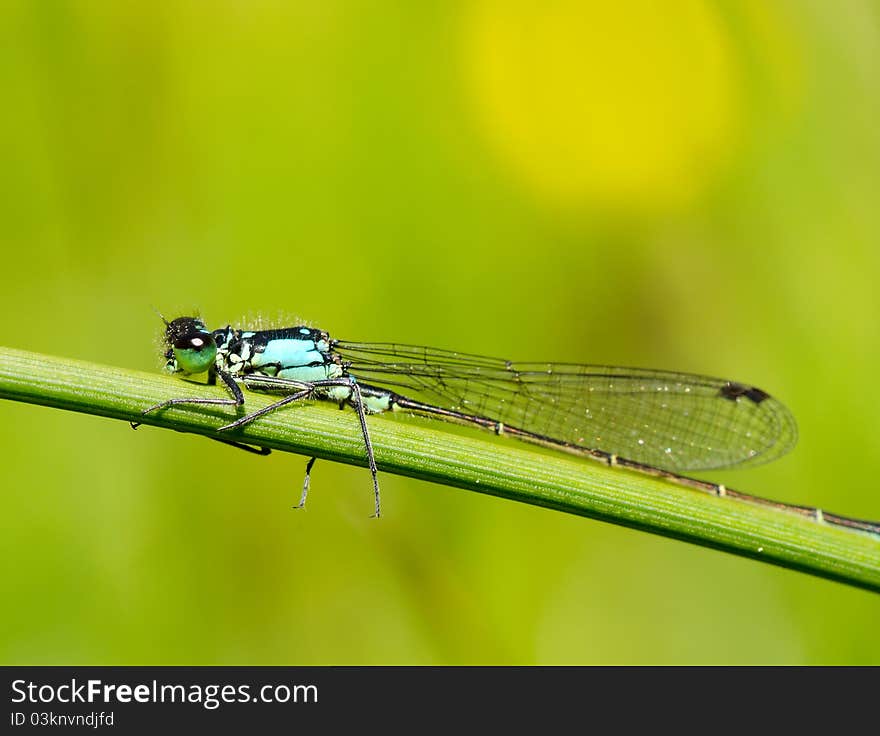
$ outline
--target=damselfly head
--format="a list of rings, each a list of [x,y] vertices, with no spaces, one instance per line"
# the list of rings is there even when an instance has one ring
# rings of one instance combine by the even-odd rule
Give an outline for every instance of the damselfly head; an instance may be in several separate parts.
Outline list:
[[[165,341],[166,347],[165,355],[166,361],[165,370],[172,373],[199,374],[207,371],[214,363],[217,353],[217,345],[211,333],[200,319],[193,317],[180,317],[166,323]]]

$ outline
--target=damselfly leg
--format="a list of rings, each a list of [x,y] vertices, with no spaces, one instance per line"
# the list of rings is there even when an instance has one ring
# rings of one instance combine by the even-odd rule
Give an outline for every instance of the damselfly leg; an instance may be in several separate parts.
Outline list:
[[[377,466],[366,420],[366,415],[361,388],[353,378],[347,377],[314,381],[302,381],[264,376],[247,375],[241,378],[247,388],[254,391],[272,393],[289,393],[281,399],[224,425],[218,428],[217,432],[226,432],[246,426],[257,419],[295,402],[313,398],[316,394],[329,395],[343,403],[347,401],[353,406],[358,415],[374,492],[374,516],[378,518],[381,513]],[[186,405],[244,406],[244,395],[240,387],[233,377],[224,371],[216,371],[233,397],[228,399],[182,398],[170,399],[150,407],[141,413],[145,415],[173,406]],[[256,454],[267,455],[272,451],[268,448],[259,448],[231,439],[214,437],[216,440]],[[311,458],[307,465],[301,499],[296,508],[304,507],[310,484],[310,474],[316,458]],[[332,389],[343,389],[333,393]]]

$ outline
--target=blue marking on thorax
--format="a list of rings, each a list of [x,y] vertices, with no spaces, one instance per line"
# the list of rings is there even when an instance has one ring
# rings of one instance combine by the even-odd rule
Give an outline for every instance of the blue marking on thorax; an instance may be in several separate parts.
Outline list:
[[[331,363],[318,366],[306,366],[287,368],[281,370],[277,373],[277,377],[306,382],[313,382],[333,378],[337,378],[343,375],[341,366]]]
[[[309,339],[285,338],[270,340],[266,345],[264,350],[255,353],[251,359],[253,367],[258,367],[270,364],[275,364],[285,368],[294,368],[308,366],[317,363],[322,365],[325,361],[325,356],[317,347],[314,341]]]
[[[290,338],[279,338],[268,341],[264,350],[254,353],[250,359],[251,366],[257,371],[266,372],[281,378],[310,382],[339,377],[344,373],[341,366],[328,360],[326,353],[320,348],[327,346],[324,341],[316,342],[310,339]]]

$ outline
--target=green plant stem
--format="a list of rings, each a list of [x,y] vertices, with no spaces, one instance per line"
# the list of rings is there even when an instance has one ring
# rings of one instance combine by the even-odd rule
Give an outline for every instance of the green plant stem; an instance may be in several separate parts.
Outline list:
[[[835,527],[790,513],[680,487],[676,484],[565,455],[537,451],[526,445],[503,439],[463,436],[426,421],[401,421],[377,415],[368,419],[379,471],[400,474],[602,520],[682,540],[880,592],[880,537]],[[142,409],[172,397],[226,397],[223,387],[197,385],[164,375],[144,373],[0,347],[0,397],[211,436],[235,411],[228,407],[178,406],[143,418]],[[231,437],[255,445],[363,466],[365,462],[363,442],[355,415],[322,402],[309,402],[267,415]],[[252,410],[268,404],[273,398],[248,392],[247,409]]]

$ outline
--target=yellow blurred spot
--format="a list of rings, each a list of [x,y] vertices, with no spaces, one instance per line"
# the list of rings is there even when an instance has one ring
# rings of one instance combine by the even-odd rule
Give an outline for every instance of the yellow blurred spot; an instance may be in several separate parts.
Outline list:
[[[467,21],[466,66],[483,123],[496,149],[540,198],[568,207],[586,206],[640,212],[673,209],[690,204],[718,174],[737,148],[741,111],[736,64],[728,36],[715,8],[700,0],[604,2],[561,0],[542,3],[482,0]]]

